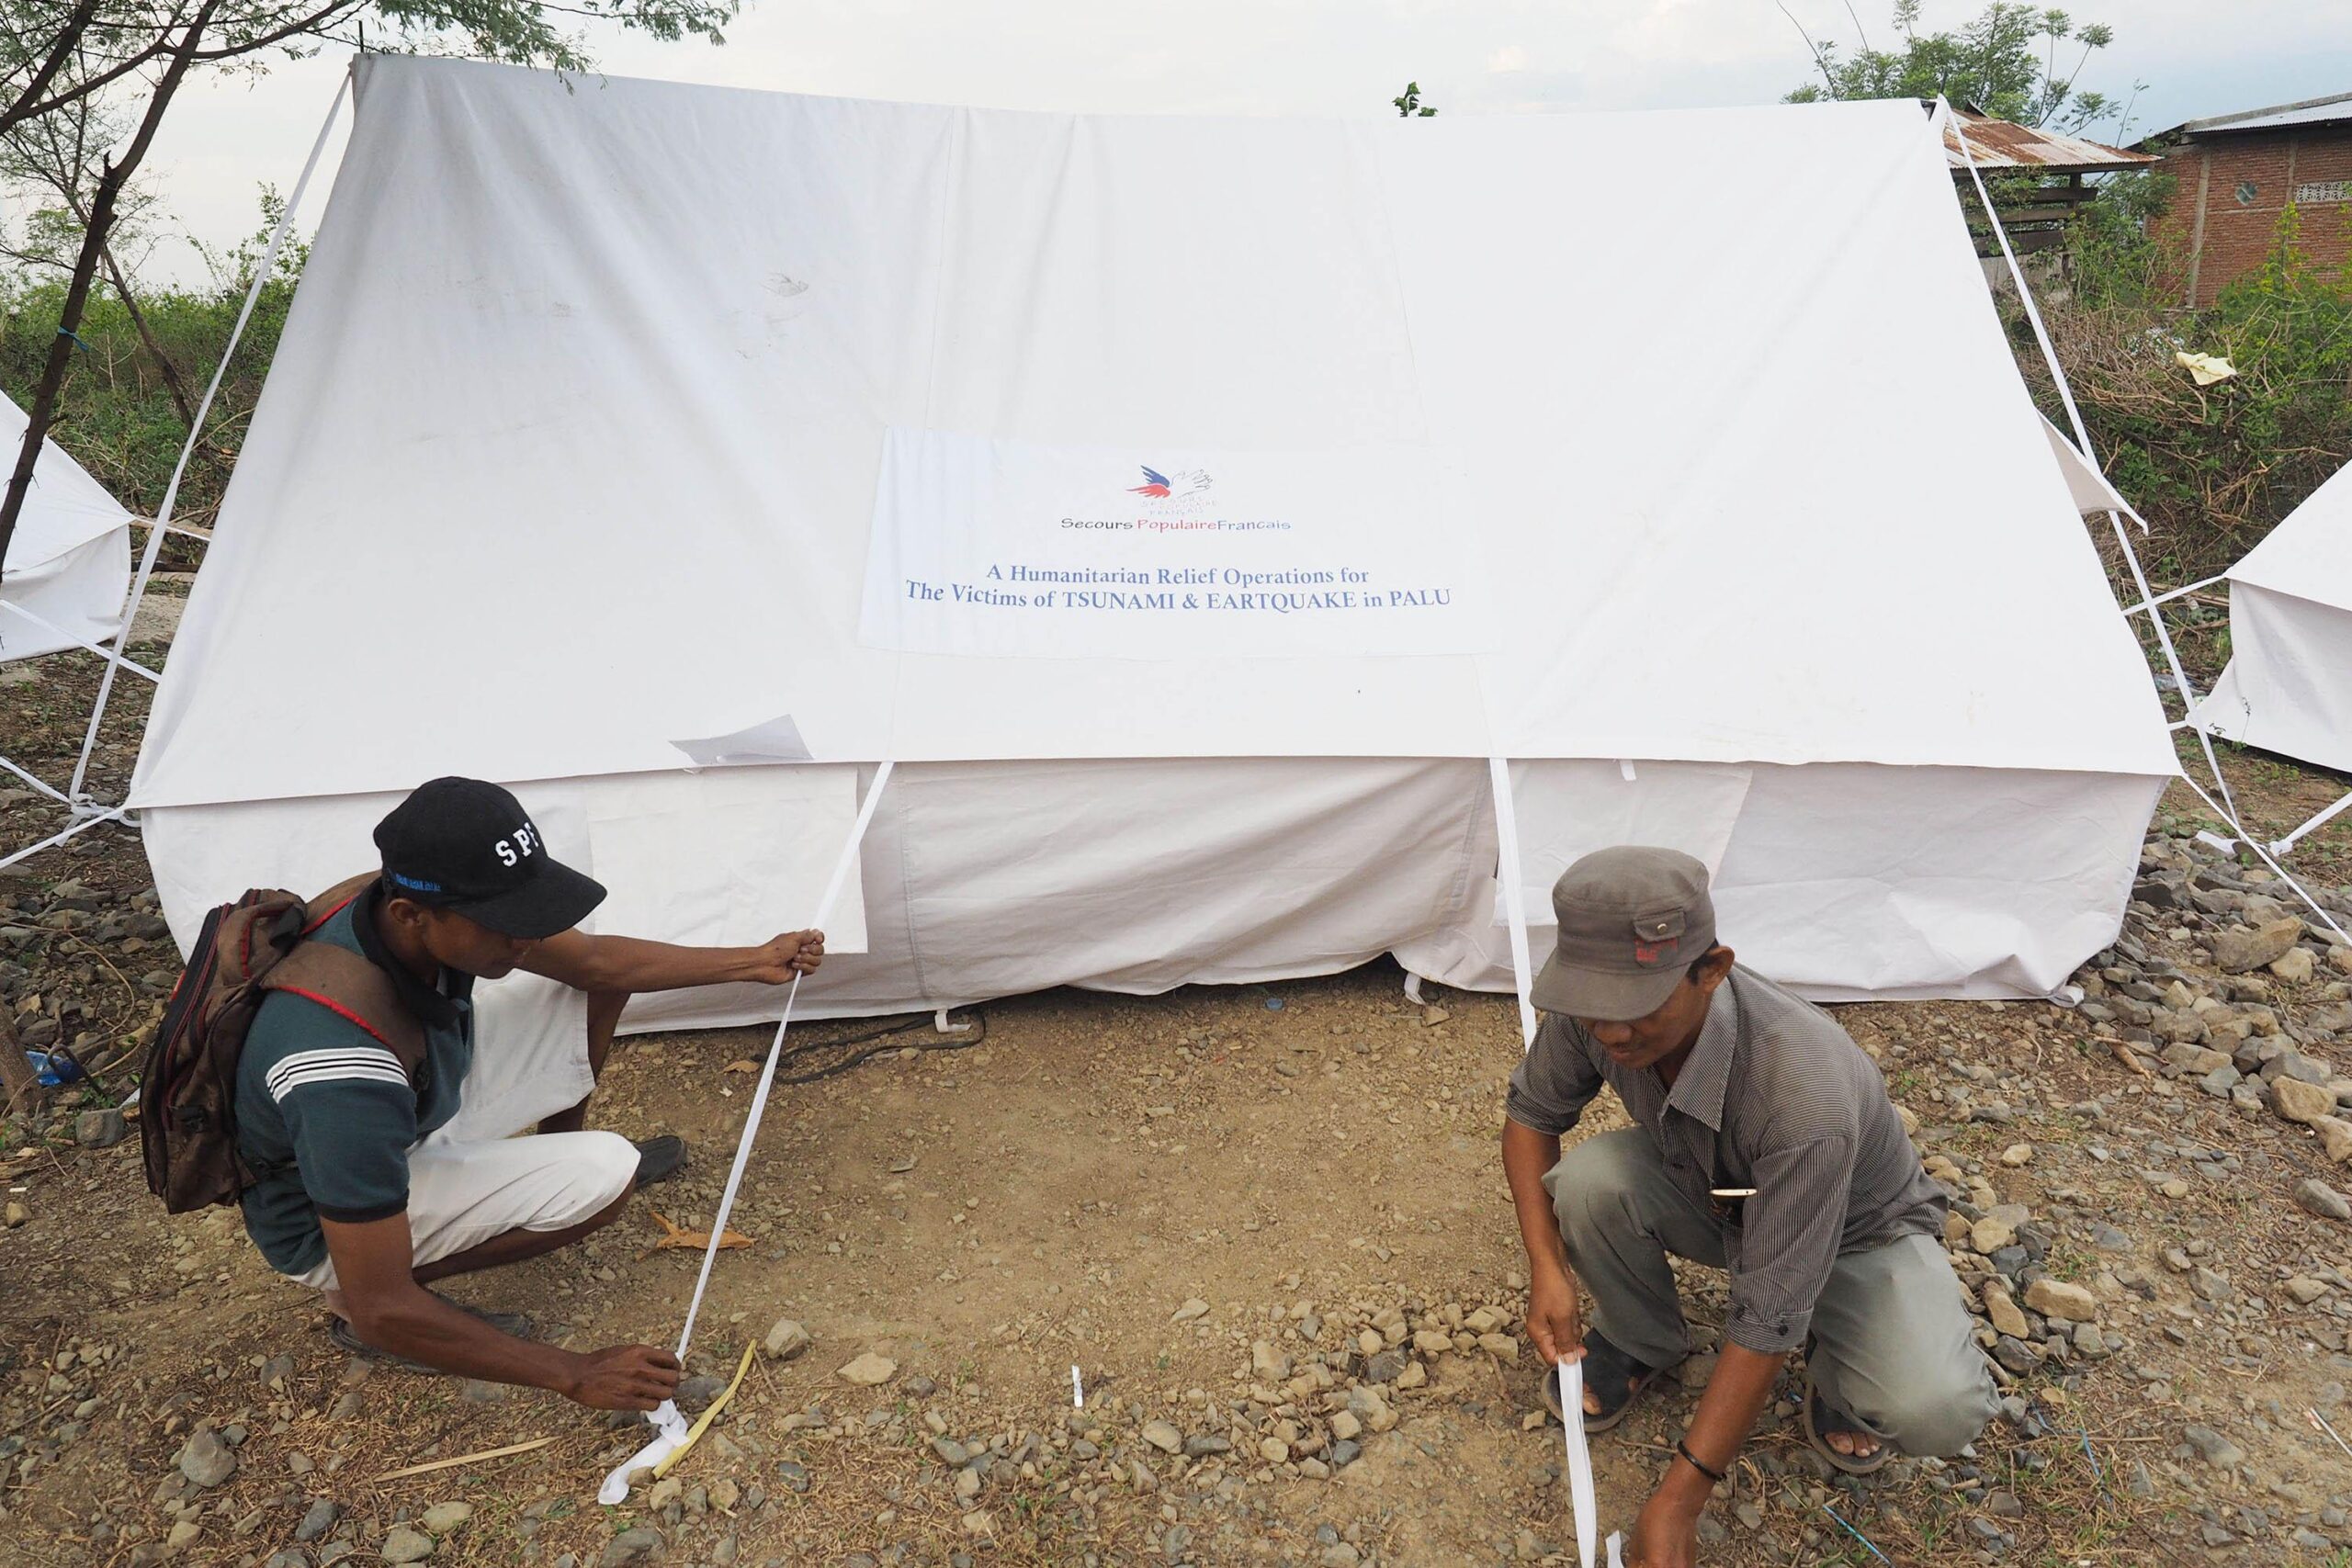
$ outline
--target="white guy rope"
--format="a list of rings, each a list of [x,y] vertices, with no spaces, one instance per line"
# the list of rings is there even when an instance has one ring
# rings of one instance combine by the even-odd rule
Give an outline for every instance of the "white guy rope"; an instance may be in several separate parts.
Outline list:
[[[1521,897],[1519,837],[1507,758],[1490,757],[1489,763],[1498,840],[1498,886],[1509,927],[1515,990],[1521,1026],[1523,1052],[1531,1048],[1536,1031],[1536,1015],[1532,1000],[1532,964],[1527,921]],[[1411,980],[1408,976],[1408,990],[1411,995]]]
[[[130,591],[120,631],[114,641],[118,649],[124,646],[165,534],[173,530],[172,515],[179,488],[227,368],[293,221],[350,89],[351,75],[346,72],[282,214],[265,248],[216,369],[197,411],[156,514]],[[82,750],[69,786],[69,795],[80,798],[110,693],[116,665],[109,663],[103,675]]]
[[[716,1258],[765,1111],[802,976],[796,975],[786,994],[783,1013],[751,1103],[730,1170],[708,1232],[708,1242],[674,1352],[683,1363]],[[689,1427],[673,1402],[667,1401],[647,1416],[659,1434],[606,1476],[598,1492],[598,1502],[610,1506],[627,1500],[629,1475],[638,1469],[658,1466],[685,1443]],[[811,924],[820,930],[858,860],[858,851],[894,767],[886,761],[879,765],[816,909]]]
[[[2215,584],[2229,581],[2228,574],[2223,573],[2166,592],[2152,600],[2145,600],[2129,606],[2123,613],[2128,615],[2145,612],[2154,607]]]
[[[0,870],[13,865],[44,850],[62,843],[86,829],[103,822],[127,820],[123,807],[114,807],[82,818],[49,839],[16,852],[0,860]]]
[[[1591,1568],[1598,1536],[1596,1490],[1584,1421],[1581,1360],[1563,1358],[1557,1368],[1563,1421],[1566,1480],[1569,1487],[1581,1568]]]
[[[2183,773],[2182,778],[2208,807],[2228,820],[2238,835],[2235,840],[2252,851],[2274,874],[2305,902],[2325,926],[2343,941],[2352,943],[2352,934],[2305,888],[2290,874],[2269,849],[2250,836],[2232,813],[2216,801],[2193,779]]]
[[[1996,237],[2070,423],[2078,451],[2086,461],[2104,478],[2104,472],[2041,313],[1974,159],[1966,135],[1958,136],[1975,191]],[[2197,698],[2161,614],[2151,611],[2149,618],[2187,713],[2193,711]],[[2156,599],[2120,515],[2112,510],[2105,513],[2143,603],[2153,605]],[[2234,824],[2235,815],[2229,786],[2206,732],[2199,728],[2199,744],[2222,797],[2232,807],[2226,814]],[[1951,112],[1949,102],[1939,97],[1936,123],[1937,139]]]
[[[40,794],[60,804],[71,806],[71,803],[63,794],[4,756],[0,756],[0,769],[12,774]]]
[[[2272,852],[2282,856],[2291,851],[2297,841],[2352,807],[2352,793],[2347,793],[2269,846]]]
[[[160,675],[153,671],[98,644],[81,637],[14,601],[0,599],[0,610],[6,610],[58,636],[65,637],[82,649],[94,653],[112,664],[118,664],[154,682],[160,682]],[[118,635],[118,647],[122,642],[122,635]]]

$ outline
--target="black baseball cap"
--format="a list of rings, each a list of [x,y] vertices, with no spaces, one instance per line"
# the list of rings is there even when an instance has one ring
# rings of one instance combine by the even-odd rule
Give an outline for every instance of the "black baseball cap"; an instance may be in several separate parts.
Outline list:
[[[420,785],[375,828],[387,887],[396,896],[458,913],[495,932],[524,940],[541,940],[571,929],[587,917],[607,896],[602,884],[554,860],[537,829],[514,795],[496,784],[460,777],[442,777]]]

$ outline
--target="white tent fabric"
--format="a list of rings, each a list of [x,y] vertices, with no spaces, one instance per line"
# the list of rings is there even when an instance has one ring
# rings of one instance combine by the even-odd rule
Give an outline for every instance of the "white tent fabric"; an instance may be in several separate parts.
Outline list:
[[[44,443],[0,573],[0,663],[107,640],[119,630],[130,577],[129,513],[52,440]],[[11,467],[28,423],[27,413],[9,398],[0,397],[0,449]]]
[[[1666,114],[1350,122],[1049,116],[831,100],[368,57],[351,143],[153,717],[134,786],[173,921],[265,874],[313,815],[447,771],[519,781],[628,776],[663,804],[628,855],[671,910],[726,896],[725,852],[681,837],[717,773],[682,774],[676,740],[762,726],[795,736],[818,773],[899,760],[863,860],[871,952],[829,964],[801,996],[804,1014],[943,1005],[1065,982],[1126,990],[1329,972],[1386,951],[1458,984],[1495,984],[1494,828],[1483,758],[1516,758],[1527,886],[1603,820],[1711,852],[1750,915],[1749,953],[1825,993],[2016,994],[2045,989],[2113,932],[2169,751],[2160,711],[2004,343],[1930,127],[1908,103]],[[860,639],[872,534],[944,521],[888,455],[946,442],[996,476],[1103,464],[1105,509],[1168,452],[1224,474],[1338,472],[1441,475],[1422,531],[1457,550],[1486,652],[1238,654],[1207,632],[1186,656],[1049,658],[920,654]],[[773,1017],[775,998],[694,997],[659,1014],[663,1022]],[[1719,201],[1641,200],[1624,221],[1587,222],[1706,165]],[[1935,365],[1950,400],[1914,396],[1921,366]],[[335,651],[288,669],[286,645]]]
[[[2231,660],[2211,693],[2196,707],[2193,721],[2218,736],[2343,771],[2352,771],[2352,467],[2332,477],[2230,570]]]

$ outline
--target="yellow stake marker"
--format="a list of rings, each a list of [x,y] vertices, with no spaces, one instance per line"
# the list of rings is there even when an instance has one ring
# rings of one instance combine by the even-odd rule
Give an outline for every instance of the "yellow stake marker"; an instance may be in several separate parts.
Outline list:
[[[734,1378],[693,1423],[680,1446],[654,1468],[655,1479],[666,1476],[693,1449],[708,1426],[739,1389],[746,1375],[757,1347],[755,1342],[749,1342],[746,1348]]]

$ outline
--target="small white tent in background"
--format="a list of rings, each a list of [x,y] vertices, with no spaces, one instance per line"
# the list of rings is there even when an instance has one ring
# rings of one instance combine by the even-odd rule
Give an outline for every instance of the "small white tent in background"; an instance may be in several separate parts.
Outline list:
[[[2335,474],[2229,570],[2231,660],[2211,693],[2197,706],[2191,719],[2213,736],[2352,773],[2352,466]],[[2316,818],[2293,837],[2318,824]]]
[[[1551,874],[1586,847],[1644,839],[1701,854],[1746,958],[1819,996],[2037,994],[2113,937],[2171,752],[2156,698],[2001,333],[1931,125],[1910,102],[1671,113],[1338,121],[1062,116],[833,100],[376,56],[359,62],[357,122],[157,703],[132,791],[167,914],[185,937],[202,906],[253,884],[322,885],[367,861],[368,826],[401,789],[452,771],[516,784],[558,849],[614,887],[609,926],[689,940],[763,933],[808,908],[874,763],[899,764],[837,922],[837,953],[800,998],[807,1016],[944,1006],[1065,983],[1125,991],[1329,973],[1383,953],[1451,984],[1508,987],[1490,761],[1508,758],[1525,914],[1545,922]],[[646,998],[633,1026],[774,1018],[776,996]],[[1678,195],[1699,166],[1714,170],[1707,202]],[[752,754],[800,765],[683,768]]]
[[[0,663],[107,640],[119,630],[130,577],[129,513],[52,440],[45,441],[0,574]],[[28,414],[14,401],[0,396],[0,484],[4,484],[28,425]]]

